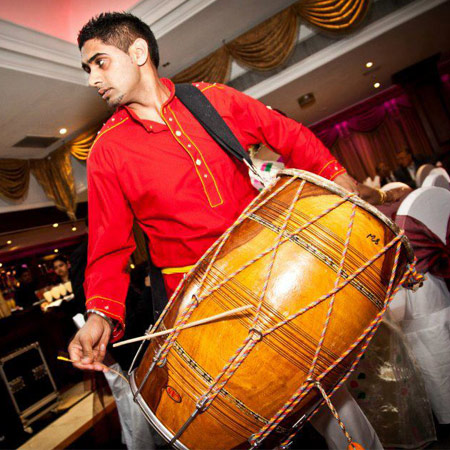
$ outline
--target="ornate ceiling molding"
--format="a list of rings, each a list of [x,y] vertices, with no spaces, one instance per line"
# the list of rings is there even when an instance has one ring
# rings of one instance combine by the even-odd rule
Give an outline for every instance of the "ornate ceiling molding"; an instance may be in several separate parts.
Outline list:
[[[86,85],[86,80],[80,66],[79,52],[76,45],[12,23],[0,19],[0,67],[9,69],[47,77],[82,85]]]

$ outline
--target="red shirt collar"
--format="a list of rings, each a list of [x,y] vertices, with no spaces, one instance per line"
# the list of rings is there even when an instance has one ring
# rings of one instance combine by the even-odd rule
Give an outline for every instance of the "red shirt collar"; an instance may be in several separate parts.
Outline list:
[[[162,131],[168,129],[166,124],[162,124],[154,121],[141,119],[135,112],[126,105],[121,105],[116,111],[114,115],[119,118],[123,118],[127,115],[136,122],[143,126],[148,132],[157,132]],[[162,110],[169,104],[170,104],[175,96],[175,87],[174,83],[170,80],[166,78],[160,78],[161,82],[169,89],[169,96],[160,109]]]

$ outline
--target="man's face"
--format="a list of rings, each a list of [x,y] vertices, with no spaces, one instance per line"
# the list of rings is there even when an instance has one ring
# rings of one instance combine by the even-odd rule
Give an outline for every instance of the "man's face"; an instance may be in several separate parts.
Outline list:
[[[22,283],[20,284],[29,284],[33,281],[31,273],[29,270],[24,271],[26,272],[21,273],[23,274],[19,277],[19,281]]]
[[[399,163],[402,167],[408,167],[412,162],[412,158],[410,154],[405,152],[401,152],[400,154],[399,152],[397,159]]]
[[[69,269],[68,265],[64,262],[59,260],[55,260],[57,261],[54,261],[53,266],[55,273],[62,278],[63,278],[68,275],[68,271]]]
[[[92,39],[85,42],[81,50],[82,67],[89,76],[89,85],[97,89],[100,96],[106,101],[109,106],[114,108],[120,105],[131,102],[140,78],[138,67],[133,62],[130,56],[126,53],[114,46],[105,44],[97,39]]]

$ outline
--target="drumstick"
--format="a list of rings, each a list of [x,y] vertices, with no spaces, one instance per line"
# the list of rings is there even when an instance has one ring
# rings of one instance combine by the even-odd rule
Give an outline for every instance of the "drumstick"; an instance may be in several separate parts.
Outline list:
[[[129,383],[129,382],[123,374],[114,369],[109,367],[102,363],[99,363],[110,371],[116,374],[122,378],[128,385]],[[61,356],[57,356],[57,359],[63,361],[68,362],[75,363],[75,361],[71,359]]]
[[[253,307],[253,305],[246,305],[241,307],[212,316],[198,320],[188,324],[181,326],[178,330],[180,331],[188,328],[207,323],[247,310]],[[131,343],[145,340],[149,340],[153,338],[171,333],[175,328],[170,328],[172,329],[165,330],[150,334],[130,339],[120,342],[113,344],[113,347],[118,347],[127,344]]]

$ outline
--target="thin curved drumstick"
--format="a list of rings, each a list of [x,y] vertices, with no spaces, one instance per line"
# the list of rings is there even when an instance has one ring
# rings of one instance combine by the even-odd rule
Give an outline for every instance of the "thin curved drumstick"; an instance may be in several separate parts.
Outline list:
[[[241,307],[212,316],[195,321],[178,328],[179,331],[196,326],[201,325],[217,320],[230,316],[249,309],[254,307],[252,305],[246,305]],[[169,329],[154,333],[145,335],[120,342],[113,344],[113,347],[117,347],[131,343],[145,340],[149,340],[156,337],[172,333],[173,329]]]
[[[128,384],[129,384],[129,382],[125,376],[118,371],[110,367],[109,367],[102,363],[99,364],[102,364],[107,370],[112,372],[119,376]],[[65,357],[61,356],[57,356],[57,359],[63,361],[73,363],[75,363],[75,361]]]

